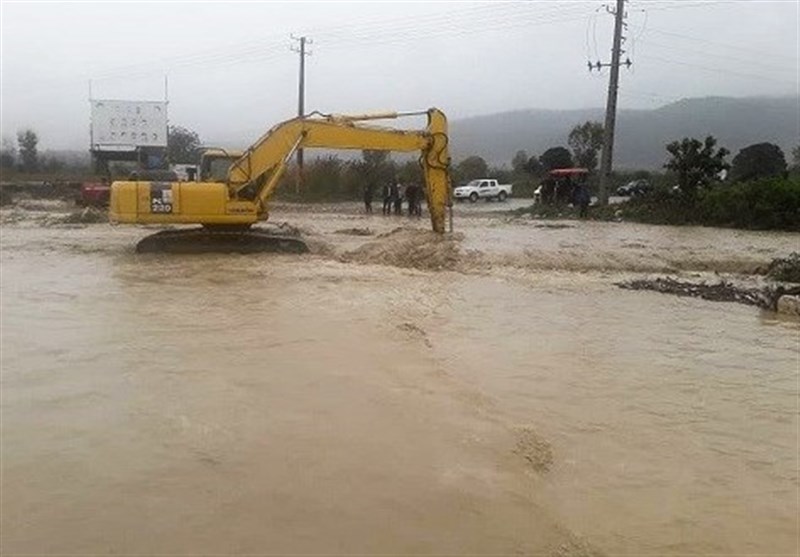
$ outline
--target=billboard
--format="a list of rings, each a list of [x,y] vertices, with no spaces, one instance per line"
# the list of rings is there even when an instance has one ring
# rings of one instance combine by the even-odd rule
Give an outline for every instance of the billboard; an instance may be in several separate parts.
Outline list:
[[[167,147],[167,102],[161,101],[91,100],[91,150],[133,150],[139,147]]]

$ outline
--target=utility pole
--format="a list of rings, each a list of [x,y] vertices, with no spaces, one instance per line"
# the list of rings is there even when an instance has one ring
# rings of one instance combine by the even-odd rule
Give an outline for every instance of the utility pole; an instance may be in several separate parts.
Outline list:
[[[590,72],[594,69],[600,70],[604,67],[610,67],[609,84],[605,117],[604,132],[599,189],[600,205],[608,205],[608,193],[613,163],[613,152],[619,76],[619,70],[621,65],[631,66],[631,62],[627,57],[624,63],[619,62],[623,51],[621,46],[624,39],[622,35],[625,25],[624,20],[626,16],[624,8],[625,0],[616,0],[616,7],[613,11],[606,5],[606,10],[615,16],[615,21],[611,64],[604,64],[599,61],[595,64],[588,63]]]
[[[306,56],[310,56],[311,52],[306,50],[306,45],[314,42],[305,36],[296,37],[291,35],[292,40],[299,42],[299,47],[290,46],[290,50],[299,54],[299,74],[298,97],[298,117],[303,117],[305,113],[305,60]],[[296,193],[299,193],[303,178],[303,150],[298,148],[297,153],[298,174],[295,185],[296,189]]]

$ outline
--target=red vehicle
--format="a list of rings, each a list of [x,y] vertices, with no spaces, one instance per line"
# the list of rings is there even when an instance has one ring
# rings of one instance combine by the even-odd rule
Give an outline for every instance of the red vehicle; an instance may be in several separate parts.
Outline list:
[[[107,206],[110,198],[110,183],[108,179],[104,178],[97,182],[86,182],[82,183],[78,203],[83,206]]]

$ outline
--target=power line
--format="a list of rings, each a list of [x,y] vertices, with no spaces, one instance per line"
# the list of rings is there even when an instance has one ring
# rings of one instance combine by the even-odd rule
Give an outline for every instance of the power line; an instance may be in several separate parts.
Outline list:
[[[781,66],[766,64],[762,61],[749,60],[734,56],[709,52],[702,52],[703,57],[713,58],[735,62],[740,65],[757,65],[762,68],[773,70],[779,72],[794,72],[794,68],[787,66]],[[640,42],[662,49],[677,51],[697,53],[697,49],[690,46],[678,46],[662,43],[648,39],[644,39]]]
[[[720,5],[736,3],[743,0],[711,0],[691,3],[685,0],[675,0],[672,2],[666,2],[659,6],[656,2],[642,2],[640,5],[648,7],[646,9],[653,11],[662,11],[682,9],[692,9],[697,8],[712,7]]]
[[[543,10],[537,5],[535,12],[530,12],[530,5],[513,2],[501,4],[506,10],[498,12],[496,3],[482,5],[457,12],[443,12],[416,17],[363,20],[354,25],[346,24],[320,29],[319,37],[329,37],[332,48],[348,48],[370,42],[370,46],[411,42],[434,38],[486,32],[530,25],[546,24],[572,20],[571,16],[584,9],[585,4],[576,4],[565,7],[559,4]],[[160,62],[120,66],[91,74],[54,79],[33,80],[39,83],[49,83],[71,79],[83,81],[90,78],[99,81],[120,78],[126,79],[179,72],[195,67],[226,67],[278,58],[283,50],[282,41],[275,34],[262,39],[228,46],[222,49],[206,50],[166,59]]]
[[[695,42],[712,45],[718,47],[750,53],[755,56],[761,56],[771,58],[781,58],[797,62],[798,58],[795,56],[790,56],[783,54],[754,49],[750,47],[745,47],[738,45],[713,41],[681,33],[651,27],[647,30],[655,33],[684,39]]]
[[[711,72],[731,75],[745,78],[767,80],[779,83],[796,85],[793,81],[782,79],[776,79],[776,78],[759,74],[741,72],[696,64],[662,57],[645,54],[644,57],[649,59],[666,63],[680,65],[699,69]]]
[[[479,27],[475,28],[456,22],[443,23],[432,30],[415,27],[409,34],[392,28],[390,34],[382,29],[370,29],[352,32],[345,37],[331,40],[325,44],[335,48],[344,48],[353,45],[359,45],[368,41],[371,46],[412,42],[423,40],[446,37],[451,37],[519,27],[525,27],[581,19],[585,16],[575,17],[578,13],[572,8],[567,11],[563,10],[551,11],[543,14],[539,13],[531,14],[499,14],[501,17],[483,18],[480,22]]]

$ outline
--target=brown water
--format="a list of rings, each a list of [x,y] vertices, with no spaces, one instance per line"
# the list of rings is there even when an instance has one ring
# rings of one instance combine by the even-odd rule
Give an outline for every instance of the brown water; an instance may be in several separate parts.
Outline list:
[[[538,223],[477,216],[461,217],[457,239],[441,241],[424,232],[405,229],[383,237],[333,233],[355,227],[387,232],[405,221],[344,215],[295,213],[286,217],[308,233],[316,256],[137,256],[131,247],[146,231],[97,225],[81,228],[49,227],[25,218],[2,228],[2,515],[2,553],[507,553],[584,554],[595,548],[609,553],[740,554],[798,552],[798,323],[748,307],[616,289],[612,282],[631,273],[668,268],[689,273],[750,268],[799,247],[796,235],[587,223]]]

